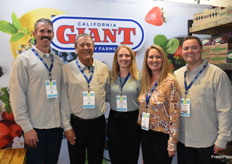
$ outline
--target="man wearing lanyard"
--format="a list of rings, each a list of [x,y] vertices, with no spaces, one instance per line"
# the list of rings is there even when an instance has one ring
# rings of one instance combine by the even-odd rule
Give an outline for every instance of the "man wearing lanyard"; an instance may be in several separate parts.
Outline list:
[[[63,70],[63,74],[65,89],[67,97],[65,98],[69,101],[64,101],[63,105],[65,110],[62,111],[62,122],[66,137],[68,141],[68,146],[71,164],[84,164],[86,157],[85,158],[87,152],[88,162],[90,164],[101,164],[103,159],[103,155],[105,138],[105,119],[104,114],[106,110],[106,94],[108,90],[109,86],[109,73],[107,65],[97,60],[93,59],[94,47],[94,43],[90,35],[84,33],[78,36],[75,41],[75,46],[76,52],[78,56],[77,60],[64,65],[62,69]]]
[[[24,138],[27,150],[27,163],[40,164],[42,163],[47,164],[56,164],[58,160],[59,154],[63,133],[61,126],[60,105],[62,82],[62,67],[63,63],[61,59],[51,52],[50,45],[54,35],[52,22],[48,19],[44,19],[42,18],[37,21],[34,26],[34,30],[33,34],[36,40],[36,44],[31,46],[32,48],[19,55],[13,62],[10,77],[10,100],[16,122],[21,126],[24,132]]]
[[[178,164],[208,164],[213,163],[213,160],[217,154],[225,149],[228,141],[231,141],[232,121],[232,93],[230,81],[226,73],[214,65],[210,64],[205,60],[202,59],[202,43],[200,39],[194,36],[187,36],[182,43],[182,51],[183,59],[186,61],[187,65],[174,72],[175,74],[180,86],[182,94],[181,105],[181,114],[179,139],[178,148]]]

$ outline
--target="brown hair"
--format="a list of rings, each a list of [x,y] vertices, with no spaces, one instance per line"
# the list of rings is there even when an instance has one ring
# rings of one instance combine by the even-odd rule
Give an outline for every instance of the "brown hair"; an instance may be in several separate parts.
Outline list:
[[[173,73],[169,62],[167,57],[164,51],[160,46],[156,45],[150,45],[152,46],[148,47],[145,53],[144,58],[142,72],[142,79],[141,90],[140,95],[144,94],[149,88],[151,81],[152,76],[152,72],[148,66],[147,63],[148,54],[151,49],[156,49],[160,54],[162,58],[162,65],[159,76],[158,82],[158,86],[162,85],[162,82],[163,84],[165,78],[170,75],[170,76],[174,76],[171,74]]]
[[[194,36],[188,36],[184,38],[181,45],[182,45],[183,48],[183,43],[187,40],[191,40],[194,39],[198,41],[196,42],[198,42],[200,47],[203,48],[202,42],[198,37]]]

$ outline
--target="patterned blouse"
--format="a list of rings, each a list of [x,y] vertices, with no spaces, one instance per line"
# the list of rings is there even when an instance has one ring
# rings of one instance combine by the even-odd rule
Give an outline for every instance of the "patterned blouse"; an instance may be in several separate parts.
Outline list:
[[[148,108],[146,108],[146,97],[145,93],[139,101],[140,105],[138,120],[138,122],[141,126],[142,112],[146,112],[150,113],[149,125],[149,129],[154,131],[161,132],[166,133],[164,134],[169,134],[168,146],[168,150],[172,151],[176,151],[176,144],[178,141],[179,122],[180,112],[180,91],[176,81],[172,78],[171,77],[167,77],[164,81],[164,82],[161,86],[157,86],[155,90],[152,94],[149,101]]]

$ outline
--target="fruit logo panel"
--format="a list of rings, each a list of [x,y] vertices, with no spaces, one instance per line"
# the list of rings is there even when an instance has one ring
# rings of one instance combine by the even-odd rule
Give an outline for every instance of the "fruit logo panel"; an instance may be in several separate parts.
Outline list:
[[[68,16],[60,15],[53,18],[52,20],[54,27],[55,35],[52,44],[53,48],[59,51],[64,51],[73,52],[75,51],[74,47],[75,39],[79,34],[86,33],[90,34],[93,38],[95,43],[95,53],[114,53],[118,46],[119,45],[127,45],[131,47],[135,52],[141,47],[144,42],[144,32],[143,28],[140,23],[132,19],[107,18],[88,17],[84,17]]]

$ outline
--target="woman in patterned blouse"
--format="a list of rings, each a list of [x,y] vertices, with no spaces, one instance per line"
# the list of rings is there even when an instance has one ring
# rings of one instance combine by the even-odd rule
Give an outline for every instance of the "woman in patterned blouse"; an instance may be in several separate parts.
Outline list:
[[[178,84],[175,78],[172,73],[167,57],[165,53],[161,47],[156,45],[151,45],[146,51],[144,58],[142,73],[142,78],[141,91],[138,100],[140,104],[138,122],[141,126],[141,136],[142,152],[143,156],[144,164],[158,163],[167,164],[171,164],[172,158],[176,151],[176,144],[178,140],[179,119],[180,115],[180,92]]]

